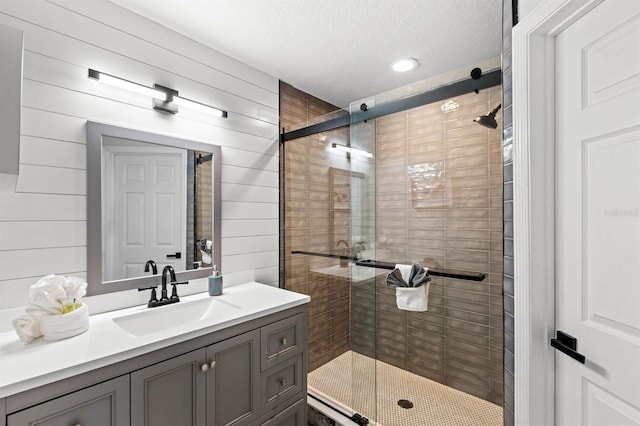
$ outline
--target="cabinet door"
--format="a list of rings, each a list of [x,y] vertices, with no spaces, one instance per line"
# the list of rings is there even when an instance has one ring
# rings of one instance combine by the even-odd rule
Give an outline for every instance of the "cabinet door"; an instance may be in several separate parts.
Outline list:
[[[133,425],[172,426],[204,425],[206,408],[205,387],[208,364],[205,368],[205,349],[201,349],[161,362],[131,373],[131,421]]]
[[[28,425],[33,426],[57,426],[80,425],[103,426],[118,426],[130,424],[129,409],[129,376],[125,375],[49,401],[8,416],[7,421],[8,426]]]
[[[306,400],[304,398],[279,413],[274,417],[262,423],[261,426],[300,426],[307,425],[307,405]]]
[[[210,346],[206,348],[207,361],[214,367],[207,373],[207,424],[216,426],[231,425],[239,426],[248,424],[258,418],[259,414],[260,363],[259,354],[260,335],[259,330],[254,330]]]
[[[0,426],[6,426],[6,404],[4,399],[0,399]]]

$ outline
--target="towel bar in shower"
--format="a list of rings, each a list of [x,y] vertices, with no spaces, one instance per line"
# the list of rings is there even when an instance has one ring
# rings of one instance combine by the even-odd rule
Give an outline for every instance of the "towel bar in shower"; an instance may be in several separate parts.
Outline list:
[[[381,269],[394,270],[396,263],[371,260],[359,260],[353,256],[349,256],[326,253],[322,253],[297,250],[292,250],[290,254],[301,254],[340,259],[347,259],[352,261],[358,266],[363,266]],[[474,281],[482,281],[486,278],[486,274],[482,273],[462,271],[448,269],[428,267],[429,275],[436,276]]]

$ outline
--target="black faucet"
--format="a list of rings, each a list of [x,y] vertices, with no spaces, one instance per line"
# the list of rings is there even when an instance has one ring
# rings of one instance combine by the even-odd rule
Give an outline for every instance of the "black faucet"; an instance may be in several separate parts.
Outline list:
[[[145,265],[144,268],[144,272],[149,272],[149,268],[151,265],[153,275],[157,275],[157,268],[156,263],[152,260],[148,260]]]
[[[168,301],[169,299],[167,289],[167,282],[166,280],[168,272],[170,276],[170,284],[176,283],[176,277],[174,268],[170,264],[164,267],[162,274],[162,284],[161,297],[159,302]]]
[[[160,300],[157,299],[156,292],[157,285],[138,289],[140,291],[147,290],[151,290],[151,298],[146,306],[150,307],[155,307],[180,302],[176,287],[177,285],[188,284],[188,281],[181,282],[177,282],[174,267],[168,265],[163,268],[161,279],[162,285]],[[168,296],[167,283],[167,274],[169,274],[170,280],[169,284],[173,286],[171,296]],[[152,260],[146,263],[152,262],[155,271],[155,264]]]
[[[151,290],[151,297],[149,301],[148,302],[147,306],[151,308],[152,307],[159,306],[156,292],[157,284],[156,286],[152,286],[148,287],[138,288],[138,291]]]

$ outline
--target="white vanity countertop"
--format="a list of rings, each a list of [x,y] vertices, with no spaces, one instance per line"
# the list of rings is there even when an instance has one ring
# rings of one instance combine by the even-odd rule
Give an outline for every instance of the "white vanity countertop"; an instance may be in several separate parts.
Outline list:
[[[28,344],[21,342],[15,332],[0,333],[0,398],[14,394],[102,367],[219,330],[310,302],[309,296],[254,282],[225,288],[222,295],[210,298],[206,292],[182,297],[180,303],[151,309],[165,310],[170,318],[172,307],[177,307],[186,302],[209,298],[234,308],[221,310],[219,316],[214,312],[209,318],[170,328],[164,328],[142,336],[133,336],[118,326],[112,319],[128,315],[145,312],[150,309],[144,305],[90,316],[90,326],[87,332],[65,340],[49,342],[39,339]]]

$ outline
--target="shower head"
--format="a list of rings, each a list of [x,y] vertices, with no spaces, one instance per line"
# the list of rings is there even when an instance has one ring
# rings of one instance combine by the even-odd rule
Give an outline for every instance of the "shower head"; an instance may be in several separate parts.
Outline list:
[[[498,106],[487,115],[480,116],[473,120],[473,121],[478,123],[483,126],[488,128],[495,129],[497,128],[497,123],[495,119],[496,114],[501,107],[500,103]]]

